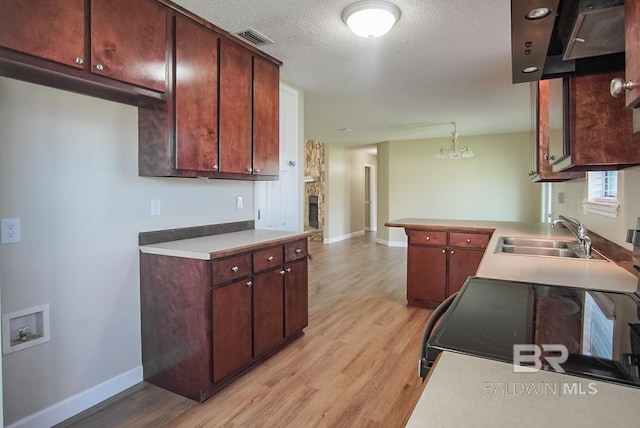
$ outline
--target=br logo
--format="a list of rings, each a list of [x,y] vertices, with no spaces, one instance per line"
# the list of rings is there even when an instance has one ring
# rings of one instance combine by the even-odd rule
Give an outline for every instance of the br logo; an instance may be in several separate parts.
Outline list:
[[[566,346],[559,344],[545,344],[541,345],[531,344],[515,344],[513,347],[513,372],[538,372],[543,366],[542,360],[546,361],[553,370],[559,373],[564,373],[565,371],[560,365],[567,361],[569,353]],[[543,351],[546,353],[542,356]]]

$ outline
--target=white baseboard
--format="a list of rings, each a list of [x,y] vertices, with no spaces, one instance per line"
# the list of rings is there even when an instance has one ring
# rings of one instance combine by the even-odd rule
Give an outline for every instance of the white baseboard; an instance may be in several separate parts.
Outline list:
[[[135,385],[143,380],[143,372],[142,365],[106,381],[65,400],[20,420],[8,426],[7,428],[28,428],[49,427],[57,424],[101,402],[130,387]]]
[[[337,242],[344,240],[349,239],[356,236],[362,235],[365,233],[363,229],[360,231],[354,232],[349,234],[327,239],[325,238],[323,241],[324,244],[329,244]]]
[[[406,241],[390,241],[377,238],[376,241],[377,243],[391,247],[401,247],[405,248],[409,246],[408,245]]]

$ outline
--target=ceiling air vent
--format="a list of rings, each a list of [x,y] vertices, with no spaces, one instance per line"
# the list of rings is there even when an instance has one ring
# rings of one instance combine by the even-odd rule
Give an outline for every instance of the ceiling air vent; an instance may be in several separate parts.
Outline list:
[[[233,32],[232,34],[256,46],[264,46],[274,44],[275,42],[259,32],[252,28],[249,28],[244,30]]]

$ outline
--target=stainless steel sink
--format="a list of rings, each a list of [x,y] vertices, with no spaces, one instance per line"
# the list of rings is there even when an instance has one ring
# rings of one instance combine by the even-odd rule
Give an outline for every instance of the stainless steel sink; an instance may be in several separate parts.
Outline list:
[[[520,238],[501,238],[504,245],[514,246],[521,247],[532,247],[555,248],[568,248],[569,241],[548,240],[544,239]]]
[[[589,260],[592,261],[609,261],[596,251],[592,250],[590,259],[584,259],[584,250],[580,249],[579,242],[557,240],[511,237],[500,237],[495,253],[525,255],[531,256],[554,257]]]

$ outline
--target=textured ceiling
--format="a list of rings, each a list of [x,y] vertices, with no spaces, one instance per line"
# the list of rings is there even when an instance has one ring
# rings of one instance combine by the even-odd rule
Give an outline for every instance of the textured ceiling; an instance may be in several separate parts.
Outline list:
[[[448,136],[452,130],[448,122],[457,121],[459,136],[529,131],[531,127],[531,100],[529,84],[511,84],[510,0],[392,0],[401,10],[401,18],[387,35],[374,39],[361,38],[352,33],[341,20],[342,10],[354,1],[347,0],[173,0],[178,4],[226,30],[232,32],[252,27],[276,42],[260,49],[282,61],[281,79],[303,90],[305,95],[305,137],[328,143],[341,143],[347,145],[367,144],[390,140]],[[351,128],[353,132],[341,132],[342,128]]]

